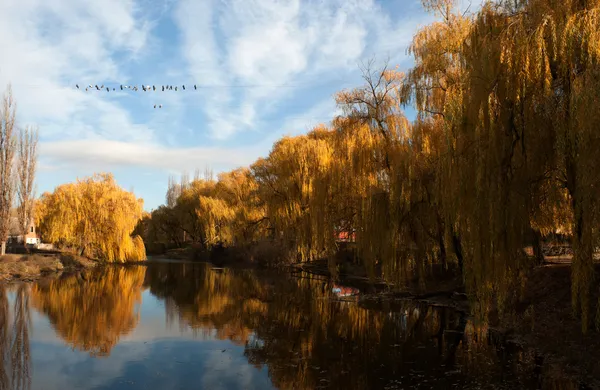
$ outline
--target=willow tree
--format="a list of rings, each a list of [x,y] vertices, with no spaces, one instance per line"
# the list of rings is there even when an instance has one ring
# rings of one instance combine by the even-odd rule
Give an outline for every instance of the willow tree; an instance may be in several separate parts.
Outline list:
[[[402,89],[402,102],[414,104],[417,110],[416,125],[426,133],[441,135],[441,143],[435,144],[438,157],[431,162],[431,168],[435,171],[433,180],[434,184],[430,190],[430,199],[434,206],[438,223],[438,239],[442,230],[446,240],[440,240],[440,258],[445,256],[445,241],[449,241],[449,245],[456,258],[461,272],[463,267],[463,255],[462,244],[458,230],[459,223],[458,202],[461,196],[456,193],[451,195],[452,189],[456,189],[457,175],[456,163],[460,155],[458,150],[457,133],[462,116],[461,111],[463,103],[465,73],[462,60],[461,50],[471,26],[471,18],[459,13],[454,0],[422,0],[426,10],[437,15],[439,20],[420,29],[415,35],[408,51],[415,57],[415,65],[408,73]]]
[[[53,193],[46,193],[42,196],[39,207],[38,224],[45,240],[78,249],[81,255],[96,257],[112,262],[145,260],[145,250],[143,242],[139,236],[134,237],[130,236],[143,214],[143,201],[136,198],[134,194],[121,189],[111,174],[97,174],[92,177],[57,187]]]
[[[534,44],[523,56],[539,69],[538,74],[531,72],[520,83],[540,88],[544,85],[545,95],[545,107],[552,121],[543,123],[554,132],[556,155],[552,156],[561,172],[561,182],[569,193],[573,215],[573,240],[574,256],[572,268],[572,297],[574,310],[581,313],[584,332],[589,322],[589,298],[594,272],[592,259],[594,244],[598,242],[600,214],[597,196],[600,183],[600,174],[597,168],[597,151],[600,146],[600,137],[598,133],[600,118],[597,108],[600,97],[600,0],[579,1],[567,0],[562,2],[532,1],[524,5],[519,17],[519,26],[531,33]],[[519,41],[514,33],[508,37],[514,48],[523,49],[524,43]]]
[[[317,129],[305,136],[285,137],[275,144],[267,159],[260,159],[252,167],[253,174],[258,184],[258,196],[264,201],[265,215],[269,222],[274,238],[283,239],[296,250],[301,261],[308,261],[327,255],[334,244],[334,237],[331,223],[324,220],[328,214],[324,209],[328,203],[327,186],[324,181],[332,161],[333,153],[329,139],[330,132]]]
[[[198,243],[205,244],[204,232],[197,211],[200,206],[200,198],[203,196],[210,196],[214,191],[215,181],[196,180],[186,183],[183,178],[181,189],[179,196],[175,200],[174,206],[170,209],[175,219],[178,223],[177,229],[184,233],[184,237],[193,243]]]
[[[224,200],[217,197],[205,196],[200,196],[198,200],[198,206],[195,210],[203,237],[203,245],[209,249],[216,245],[229,244],[232,242],[231,225],[235,216],[235,212]]]
[[[145,242],[166,244],[167,246],[174,245],[180,248],[183,244],[183,238],[181,234],[181,223],[171,208],[165,205],[161,205],[155,210],[153,210],[149,218],[145,223],[147,226],[146,235],[143,237]]]
[[[429,237],[422,223],[424,216],[418,216],[417,206],[424,202],[424,193],[416,178],[423,173],[419,158],[421,145],[415,144],[413,134],[414,129],[404,115],[402,109],[402,92],[406,77],[401,73],[386,68],[375,70],[370,63],[363,71],[365,86],[340,92],[336,97],[337,104],[343,109],[344,117],[337,119],[335,124],[339,130],[340,137],[337,149],[350,162],[360,199],[356,220],[359,251],[370,275],[374,275],[376,265],[380,265],[385,277],[398,281],[405,279],[409,270],[416,270],[419,276],[423,276],[423,266],[431,262]],[[420,210],[427,213],[427,209]]]
[[[524,230],[532,219],[540,221],[540,211],[536,205],[552,199],[560,206],[565,207],[563,189],[567,190],[573,221],[573,247],[575,252],[572,268],[572,295],[574,311],[582,313],[582,325],[585,332],[589,322],[589,295],[593,273],[592,260],[593,245],[598,233],[594,228],[598,220],[597,189],[600,182],[594,152],[600,145],[596,129],[600,119],[595,108],[599,99],[598,62],[600,58],[600,1],[561,1],[533,0],[520,2],[503,2],[498,6],[490,4],[485,6],[475,20],[463,51],[468,83],[468,96],[465,100],[460,137],[477,145],[461,167],[466,183],[474,184],[475,195],[462,205],[472,223],[466,234],[470,234],[485,226],[490,228],[471,237],[473,266],[478,267],[479,284],[514,272]]]
[[[240,168],[233,171],[219,174],[217,183],[215,187],[215,194],[226,202],[233,211],[234,215],[231,220],[230,227],[230,235],[231,243],[235,245],[245,245],[255,242],[265,235],[266,220],[264,207],[260,204],[260,200],[257,198],[258,184],[255,180],[249,168]]]
[[[451,11],[452,0],[432,0],[423,3],[442,14],[444,21],[424,28],[415,38],[412,48],[417,65],[409,74],[411,85],[410,95],[416,101],[420,118],[427,117],[442,122],[446,138],[447,151],[441,177],[449,201],[442,200],[444,211],[455,218],[450,227],[457,228],[464,251],[466,284],[480,302],[489,304],[494,296],[501,309],[513,279],[518,275],[526,233],[533,228],[540,232],[561,228],[573,231],[574,260],[573,265],[572,294],[574,309],[581,310],[584,330],[589,321],[587,311],[592,270],[592,250],[597,232],[593,227],[598,219],[598,206],[593,194],[599,182],[593,152],[598,146],[598,134],[593,130],[599,121],[593,106],[598,103],[599,1],[502,1],[497,4],[487,3],[475,17],[469,20]]]

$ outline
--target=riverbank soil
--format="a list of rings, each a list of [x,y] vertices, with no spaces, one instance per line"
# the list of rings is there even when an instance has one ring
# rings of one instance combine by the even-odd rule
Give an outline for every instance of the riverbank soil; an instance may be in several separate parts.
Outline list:
[[[42,278],[57,276],[66,271],[75,271],[95,267],[98,263],[79,256],[69,254],[55,253],[49,254],[34,254],[30,255],[8,254],[0,257],[0,283],[4,282],[19,281],[33,281]]]
[[[514,315],[499,320],[500,327],[510,334],[510,338],[523,345],[535,348],[545,357],[546,363],[583,380],[589,386],[600,389],[600,332],[595,328],[600,294],[598,283],[595,283],[590,301],[590,327],[587,334],[583,335],[581,328],[581,318],[573,316],[571,304],[571,266],[568,262],[546,264],[535,268],[529,274],[526,281],[524,299],[516,306]],[[600,280],[600,264],[595,264],[595,281]]]

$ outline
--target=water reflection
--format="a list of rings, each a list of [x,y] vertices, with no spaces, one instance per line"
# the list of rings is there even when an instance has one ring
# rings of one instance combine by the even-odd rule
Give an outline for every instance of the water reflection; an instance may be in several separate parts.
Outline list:
[[[48,317],[57,333],[73,348],[88,352],[94,356],[108,356],[121,337],[132,331],[139,322],[139,314],[137,304],[141,303],[141,289],[144,278],[145,269],[141,267],[110,267],[104,270],[81,274],[77,276],[35,285],[31,291],[33,306]]]
[[[12,325],[10,306],[7,294],[7,287],[0,285],[0,389],[6,389],[25,390],[31,388],[31,374],[30,333],[31,323],[29,297],[29,286],[24,284],[14,287],[15,293],[12,310]]]
[[[499,388],[578,388],[574,383],[561,383],[543,376],[533,353],[524,352],[493,337],[484,326],[476,326],[463,315],[451,310],[408,301],[368,305],[339,301],[336,287],[307,274],[299,278],[286,278],[278,274],[264,275],[260,278],[250,271],[212,270],[207,266],[179,266],[171,264],[161,264],[148,269],[145,283],[155,295],[165,299],[167,313],[178,318],[180,325],[203,331],[216,328],[218,337],[245,344],[245,355],[254,367],[267,366],[272,383],[281,389],[348,388],[479,388],[488,386]]]
[[[6,287],[0,284],[0,390],[4,390],[9,388],[9,377],[7,372],[9,344],[9,305],[6,288]]]
[[[29,336],[29,330],[31,326],[31,321],[29,299],[29,285],[20,285],[17,289],[13,308],[14,317],[13,321],[11,346],[10,351],[11,355],[10,359],[12,376],[12,389],[29,389],[31,386],[31,379],[30,372],[31,362]]]
[[[549,367],[532,352],[523,350],[496,337],[483,325],[475,324],[459,312],[410,301],[386,302],[346,300],[340,298],[335,285],[311,275],[296,277],[281,273],[215,269],[206,265],[165,263],[139,267],[114,267],[40,284],[12,286],[10,293],[0,284],[0,389],[23,389],[32,388],[51,388],[46,375],[67,375],[69,388],[109,389],[118,388],[264,388],[295,389],[346,388],[350,389],[477,388],[576,389],[578,384],[564,379],[560,367]],[[73,351],[39,340],[49,330]],[[47,328],[31,320],[32,307],[50,324]],[[65,356],[79,352],[84,355],[63,363],[45,355]],[[33,327],[38,340],[29,341]]]

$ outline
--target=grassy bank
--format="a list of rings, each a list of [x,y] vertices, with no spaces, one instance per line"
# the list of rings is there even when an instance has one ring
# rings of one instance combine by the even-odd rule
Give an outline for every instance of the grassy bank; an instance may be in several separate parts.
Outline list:
[[[29,255],[9,254],[0,257],[0,283],[4,282],[19,281],[31,281],[46,277],[53,277],[58,276],[64,272],[70,272],[95,267],[98,263],[82,257],[70,254],[58,253],[51,253],[49,254],[33,254]]]

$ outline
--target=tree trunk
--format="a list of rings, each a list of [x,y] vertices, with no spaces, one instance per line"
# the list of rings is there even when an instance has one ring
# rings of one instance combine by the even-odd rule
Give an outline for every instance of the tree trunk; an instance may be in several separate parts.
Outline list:
[[[440,260],[442,264],[444,270],[447,270],[448,267],[447,262],[447,255],[446,250],[443,233],[442,233],[438,235],[438,239],[440,250]]]
[[[0,255],[3,256],[6,254],[6,241],[2,241],[0,248]]]
[[[584,209],[583,205],[578,204],[577,198],[573,197],[575,213],[575,229],[572,239],[572,246],[574,251],[571,270],[572,274],[572,300],[574,305],[574,309],[580,312],[582,324],[582,331],[586,334],[590,321],[590,298],[592,289],[594,274],[592,237],[592,228],[589,219],[589,215],[584,214],[589,211]]]
[[[460,274],[463,275],[463,269],[464,259],[463,255],[462,244],[460,238],[451,225],[450,230],[451,228],[451,234],[453,250],[455,255],[456,256],[459,268]]]
[[[538,230],[534,229],[533,230],[533,250],[534,256],[536,259],[537,264],[539,265],[543,264],[545,260],[544,257],[542,249],[542,239],[541,234]]]

